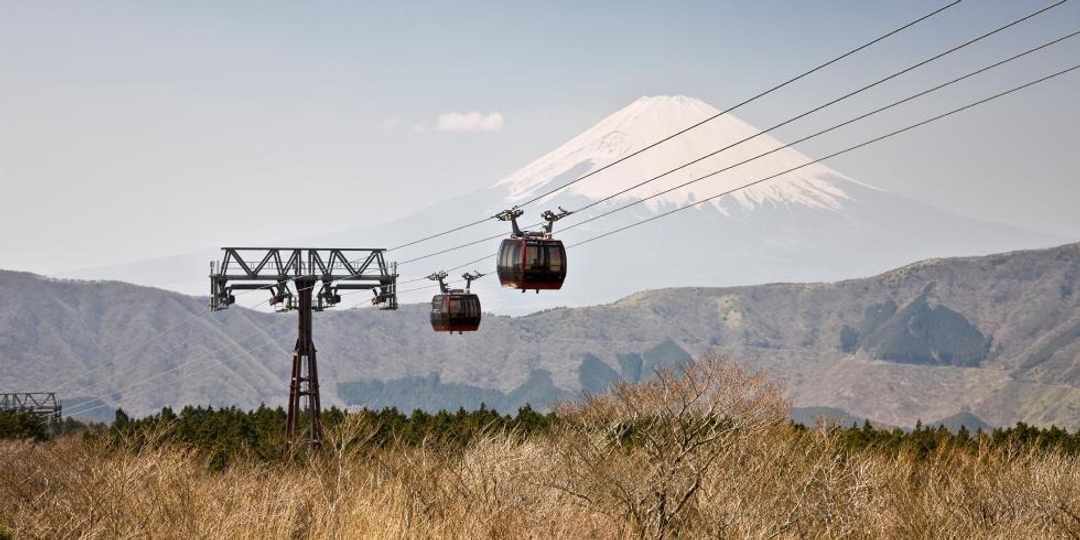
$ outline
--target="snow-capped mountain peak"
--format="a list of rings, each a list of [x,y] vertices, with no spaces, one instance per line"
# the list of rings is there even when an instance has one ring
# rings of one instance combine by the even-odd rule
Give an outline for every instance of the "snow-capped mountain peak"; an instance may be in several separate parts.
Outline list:
[[[717,115],[721,111],[698,99],[684,96],[645,96],[606,118],[553,151],[496,183],[494,188],[507,190],[505,200],[509,205],[521,202],[594,171],[670,135]],[[594,201],[603,198],[732,144],[738,144],[700,162],[675,172],[616,198],[614,204],[644,198],[780,147],[783,143],[729,113],[719,116],[692,130],[568,188],[562,192],[563,196],[578,195]],[[797,204],[819,209],[838,210],[850,196],[828,179],[847,177],[821,164],[815,164],[711,202],[723,212],[731,200],[747,210],[769,203],[781,205]],[[709,178],[659,196],[645,203],[652,210],[709,198],[719,193],[806,163],[813,160],[790,147]]]
[[[697,201],[811,160],[794,149],[785,149],[709,179],[654,199],[627,212],[586,221],[611,207],[597,207],[557,223],[554,232],[568,246],[568,277],[561,290],[526,296],[500,287],[494,276],[473,283],[473,291],[482,296],[485,312],[519,314],[559,306],[576,306],[609,302],[644,289],[683,286],[729,286],[779,282],[832,281],[873,274],[918,260],[934,257],[983,254],[1057,245],[1069,240],[976,221],[865,185],[818,163],[722,198],[698,211],[687,211],[671,218],[646,222],[651,212]],[[372,239],[387,247],[426,237],[439,229],[503,210],[568,182],[718,113],[716,109],[694,98],[661,96],[639,99],[563,145],[492,186],[448,200],[378,227],[340,231],[305,239],[299,243],[315,246],[364,245]],[[529,208],[520,224],[530,228],[542,211],[560,205],[573,210],[759,132],[757,128],[726,114],[694,130],[599,173]],[[509,234],[509,225],[486,219],[483,224],[395,251],[391,256],[401,263],[404,282],[440,269],[463,267],[493,275],[492,253],[499,243],[476,238]],[[205,261],[220,256],[217,249],[202,253],[74,272],[63,277],[119,280],[206,295]],[[696,166],[634,190],[607,204],[620,205],[781,146],[778,140],[763,134]],[[399,290],[401,304],[428,301],[433,290],[409,287]]]

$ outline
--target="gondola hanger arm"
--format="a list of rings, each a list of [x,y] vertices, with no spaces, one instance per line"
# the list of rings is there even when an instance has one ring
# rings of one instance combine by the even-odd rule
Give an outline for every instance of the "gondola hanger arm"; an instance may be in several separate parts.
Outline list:
[[[516,206],[515,206],[510,209],[505,210],[495,215],[495,219],[502,221],[510,221],[512,225],[513,235],[515,237],[521,237],[525,236],[517,224],[516,219],[522,215],[523,215],[524,211]]]
[[[449,294],[449,289],[445,282],[445,278],[449,275],[446,271],[439,271],[428,276],[428,279],[438,282],[440,289],[443,294]]]
[[[466,273],[461,276],[466,281],[465,291],[468,292],[470,291],[472,281],[484,276],[485,274],[481,273],[478,271],[474,271],[474,273]]]
[[[572,214],[574,212],[566,210],[560,206],[558,207],[559,213],[557,214],[550,210],[546,210],[542,213],[542,217],[547,223],[544,227],[544,232],[549,235],[552,234],[554,222],[567,216]]]

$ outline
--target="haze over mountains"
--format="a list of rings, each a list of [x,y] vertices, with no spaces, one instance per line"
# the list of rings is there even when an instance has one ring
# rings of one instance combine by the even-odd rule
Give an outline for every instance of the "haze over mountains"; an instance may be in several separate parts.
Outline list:
[[[479,332],[458,336],[431,332],[425,304],[404,305],[399,311],[347,310],[316,313],[315,332],[324,404],[413,407],[476,406],[480,401],[506,409],[528,401],[539,408],[583,390],[597,390],[616,380],[638,380],[653,368],[713,349],[723,350],[734,360],[765,369],[788,385],[796,407],[830,407],[899,426],[970,414],[997,426],[1024,422],[1080,429],[1080,243],[1055,248],[981,257],[928,260],[869,278],[832,283],[780,284],[727,288],[676,288],[639,292],[610,305],[553,309],[522,317],[485,315]],[[145,414],[166,405],[205,404],[246,408],[284,403],[296,321],[295,314],[270,314],[234,307],[222,312],[205,312],[206,299],[116,282],[59,281],[17,272],[0,273],[0,388],[57,391],[69,404],[66,413],[107,412],[118,403],[134,414]],[[69,406],[78,399],[95,399],[104,407]]]
[[[677,286],[734,286],[779,281],[828,281],[870,275],[917,260],[934,257],[984,254],[1062,244],[1066,239],[1001,225],[973,220],[871,187],[872,179],[852,179],[822,164],[817,164],[639,227],[571,249],[568,282],[559,293],[523,296],[499,288],[494,276],[476,282],[473,288],[484,295],[484,308],[500,313],[520,314],[558,306],[576,306],[610,302],[641,290]],[[639,99],[558,148],[481,191],[456,197],[385,225],[285,241],[281,244],[350,247],[390,247],[494,214],[596,170],[655,141],[716,114],[717,109],[697,99],[681,96],[658,96]],[[784,145],[769,135],[761,135],[705,160],[555,223],[555,234],[570,245],[811,161],[795,149],[784,149],[708,179],[662,195],[608,217],[575,227],[586,218],[628,204]],[[537,223],[542,210],[562,207],[573,211],[716,150],[757,134],[760,130],[729,114],[526,207],[522,225]],[[203,253],[68,273],[65,277],[119,280],[195,294],[207,294],[207,261],[221,257],[215,245]],[[494,221],[388,254],[389,259],[401,261],[402,280],[421,277],[440,269],[453,268],[494,253],[498,240],[485,241],[456,251],[411,262],[405,261],[509,231],[509,225]],[[493,260],[458,269],[493,272]],[[403,294],[403,301],[421,301],[431,290]]]
[[[425,305],[433,291],[412,280],[441,269],[492,271],[497,239],[477,240],[509,233],[509,225],[494,220],[414,246],[393,250],[387,258],[401,262],[403,308],[396,312],[340,309],[317,314],[315,332],[324,404],[437,408],[486,405],[508,410],[528,402],[537,407],[621,380],[641,380],[655,368],[717,347],[736,360],[765,368],[789,385],[795,406],[830,408],[892,424],[973,416],[999,426],[1017,421],[1080,428],[1080,309],[1075,292],[1080,268],[1080,244],[992,256],[941,260],[937,257],[986,254],[1064,244],[1060,238],[964,217],[872,187],[872,179],[853,179],[820,163],[627,231],[575,247],[577,243],[811,161],[810,157],[788,148],[667,194],[663,191],[784,145],[765,134],[635,190],[618,192],[757,133],[758,129],[728,115],[527,206],[522,226],[535,224],[542,209],[578,209],[612,197],[556,223],[554,232],[570,246],[568,279],[563,289],[536,295],[501,289],[493,275],[473,283],[488,314],[475,335],[449,336],[430,332]],[[220,256],[215,245],[203,253],[71,273],[69,277],[117,280],[106,282],[55,281],[20,273],[0,273],[0,354],[11,360],[0,365],[0,383],[10,387],[59,391],[67,399],[94,399],[93,405],[69,407],[71,413],[106,413],[118,403],[136,415],[187,403],[245,407],[283,404],[295,327],[294,317],[234,308],[206,314],[207,262]],[[534,198],[719,112],[693,97],[643,97],[560,147],[480,191],[462,195],[381,226],[281,242],[293,246],[390,247],[478,219]],[[661,194],[604,219],[583,223],[588,217]],[[181,291],[201,298],[126,284],[118,280]],[[265,300],[259,292],[240,297],[241,306]],[[429,257],[424,255],[473,242],[462,249]],[[351,296],[342,307],[366,300]]]

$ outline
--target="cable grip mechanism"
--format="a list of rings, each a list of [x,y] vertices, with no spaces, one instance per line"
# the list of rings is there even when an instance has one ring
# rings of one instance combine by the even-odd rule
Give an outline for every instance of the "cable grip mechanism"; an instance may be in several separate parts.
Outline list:
[[[445,271],[438,271],[426,277],[433,281],[438,281],[441,293],[445,294],[449,293],[449,289],[445,283],[445,279],[449,274]]]
[[[560,206],[558,207],[559,213],[557,214],[550,210],[545,210],[542,214],[542,218],[548,223],[543,226],[545,233],[549,235],[552,233],[554,222],[573,213],[564,209]]]
[[[522,215],[523,215],[524,211],[516,206],[515,206],[510,209],[502,211],[494,216],[497,219],[501,221],[510,221],[512,225],[513,235],[515,237],[521,237],[525,235],[518,226],[516,219]]]
[[[466,273],[461,276],[466,282],[465,289],[467,293],[471,288],[471,282],[484,276],[485,274],[481,273],[478,271],[474,271],[474,273]]]

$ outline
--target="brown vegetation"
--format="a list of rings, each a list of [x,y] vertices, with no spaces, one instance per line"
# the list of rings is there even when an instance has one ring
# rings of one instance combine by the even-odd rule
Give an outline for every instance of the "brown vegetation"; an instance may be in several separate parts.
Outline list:
[[[1076,455],[1034,450],[936,448],[929,454],[845,449],[830,427],[803,431],[786,424],[780,390],[763,378],[711,356],[639,385],[627,385],[559,411],[567,421],[549,433],[527,438],[504,434],[481,436],[464,447],[366,444],[373,427],[357,421],[342,422],[321,457],[299,461],[267,461],[240,457],[223,471],[213,471],[203,453],[179,445],[152,441],[134,449],[115,449],[105,439],[63,438],[47,443],[5,442],[0,450],[0,537],[33,538],[205,537],[210,538],[495,537],[948,537],[1080,538],[1080,469]]]

